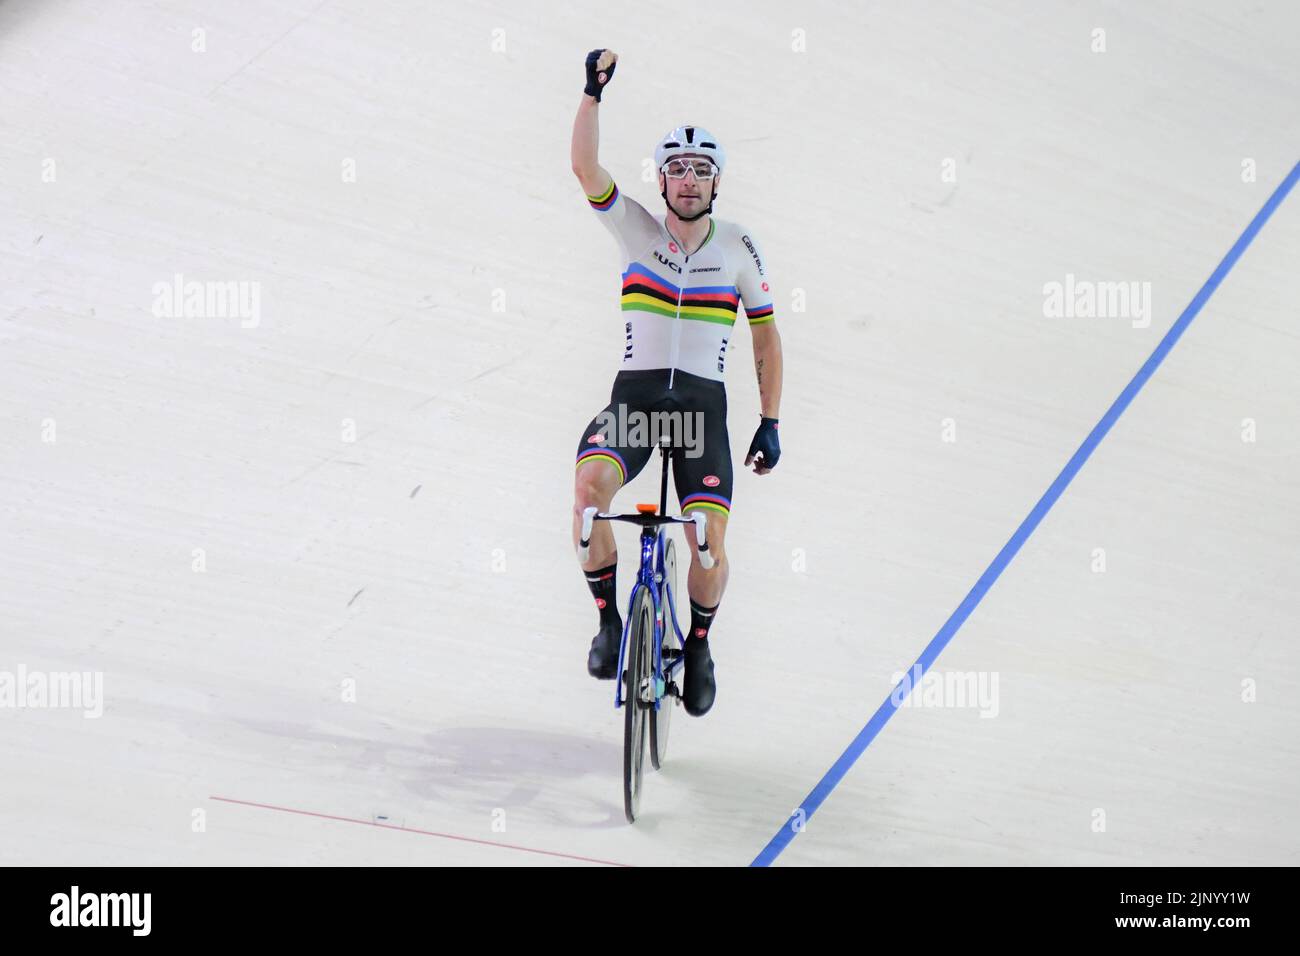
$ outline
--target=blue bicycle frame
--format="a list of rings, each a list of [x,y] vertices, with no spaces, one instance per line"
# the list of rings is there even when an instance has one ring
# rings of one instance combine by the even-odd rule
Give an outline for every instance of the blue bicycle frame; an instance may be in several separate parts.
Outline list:
[[[668,596],[667,615],[661,603],[659,584],[665,577],[666,532],[661,525],[656,532],[649,527],[643,528],[641,535],[641,555],[639,571],[629,599],[620,648],[617,674],[623,673],[631,626],[639,592],[647,587],[650,591],[655,620],[653,671],[656,682],[655,709],[659,710],[667,683],[676,671],[684,665],[684,657],[679,657],[670,663],[667,672],[663,668],[662,649],[669,620],[678,639],[684,644],[685,638],[676,620],[675,597],[671,583],[666,589]],[[616,680],[615,708],[620,707],[625,703],[622,693],[624,681]]]
[[[681,656],[670,663],[666,674],[663,667],[662,650],[668,620],[680,641],[685,645],[685,637],[677,623],[673,585],[668,586],[668,606],[666,615],[660,596],[659,583],[665,580],[665,558],[667,543],[665,524],[694,524],[699,561],[706,570],[714,565],[707,543],[707,516],[698,513],[689,517],[667,514],[667,482],[671,449],[665,442],[661,446],[663,462],[659,507],[652,504],[638,505],[638,514],[627,515],[599,513],[595,506],[584,509],[580,548],[580,557],[586,563],[594,520],[616,520],[641,525],[639,570],[629,600],[620,647],[617,674],[623,675],[631,627],[638,598],[642,589],[648,589],[654,611],[654,642],[653,671],[656,682],[655,709],[659,709],[668,681],[685,662]],[[616,679],[615,708],[624,706],[623,679]]]

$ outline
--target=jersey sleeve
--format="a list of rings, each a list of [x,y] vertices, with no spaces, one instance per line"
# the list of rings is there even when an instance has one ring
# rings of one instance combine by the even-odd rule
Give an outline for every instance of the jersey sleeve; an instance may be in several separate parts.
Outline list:
[[[736,227],[742,260],[738,270],[737,285],[750,327],[769,323],[774,321],[773,298],[762,257],[753,236],[742,227]]]
[[[640,204],[622,193],[612,180],[607,190],[600,196],[587,196],[587,200],[601,221],[619,242],[628,261],[659,239],[660,232],[657,220]]]

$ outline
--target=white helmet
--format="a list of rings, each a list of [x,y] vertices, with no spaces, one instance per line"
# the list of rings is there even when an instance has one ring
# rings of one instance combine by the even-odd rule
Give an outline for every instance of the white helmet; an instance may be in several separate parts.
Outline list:
[[[654,154],[656,168],[660,170],[667,161],[675,156],[687,154],[706,156],[714,162],[720,173],[725,167],[725,153],[714,136],[706,129],[696,126],[679,126],[661,137]]]

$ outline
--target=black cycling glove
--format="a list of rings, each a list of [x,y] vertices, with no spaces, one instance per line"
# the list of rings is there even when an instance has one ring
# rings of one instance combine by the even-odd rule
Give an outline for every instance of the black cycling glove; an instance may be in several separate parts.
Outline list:
[[[764,469],[774,468],[780,457],[780,449],[778,433],[778,419],[763,417],[752,441],[744,465],[749,466],[755,459],[756,454],[761,456],[759,463],[760,467]]]
[[[600,103],[602,90],[611,80],[616,68],[617,62],[612,62],[606,70],[598,71],[597,62],[605,51],[603,48],[591,51],[586,57],[586,73],[587,79],[584,91],[587,95],[591,95]],[[605,76],[604,84],[600,81],[599,76],[602,72]]]

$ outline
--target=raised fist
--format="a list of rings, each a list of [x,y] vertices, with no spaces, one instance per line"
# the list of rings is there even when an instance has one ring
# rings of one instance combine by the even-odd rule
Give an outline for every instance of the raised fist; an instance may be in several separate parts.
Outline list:
[[[615,71],[617,60],[617,54],[607,49],[595,49],[588,54],[586,60],[586,85],[584,91],[587,95],[592,95],[599,103],[604,86],[610,82]]]

